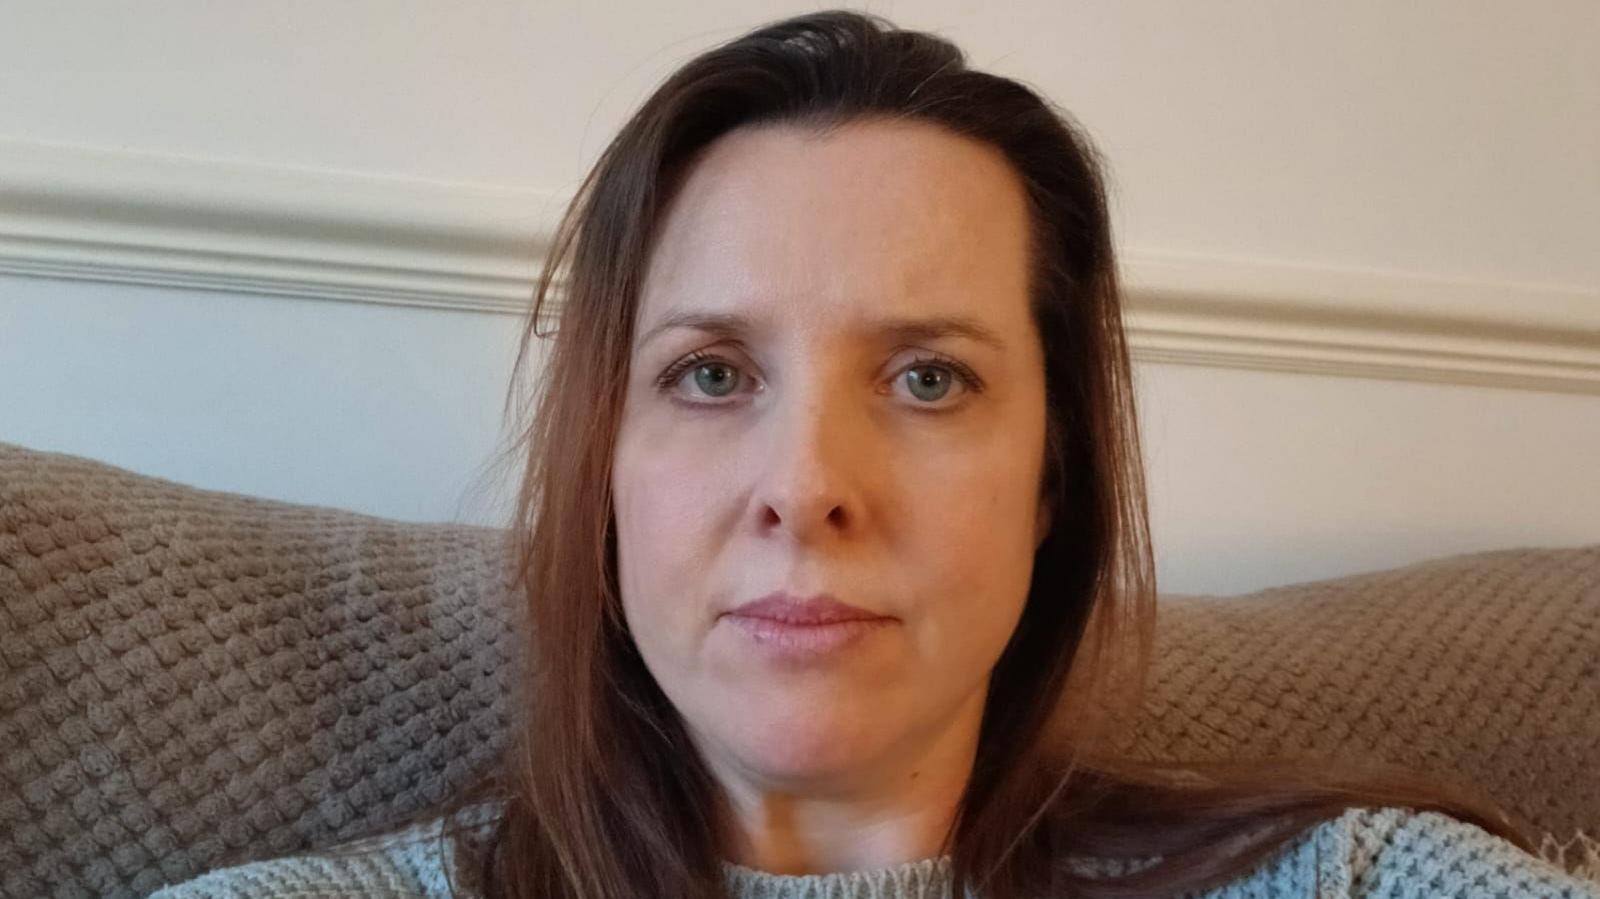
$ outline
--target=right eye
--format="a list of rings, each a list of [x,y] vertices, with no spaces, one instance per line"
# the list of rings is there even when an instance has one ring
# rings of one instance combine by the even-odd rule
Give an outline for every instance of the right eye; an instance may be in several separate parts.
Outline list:
[[[706,396],[717,398],[728,396],[734,392],[742,373],[727,360],[696,351],[674,363],[656,379],[656,387],[664,393],[674,392],[682,381],[690,381]],[[721,405],[702,401],[691,400],[687,402],[702,405]]]

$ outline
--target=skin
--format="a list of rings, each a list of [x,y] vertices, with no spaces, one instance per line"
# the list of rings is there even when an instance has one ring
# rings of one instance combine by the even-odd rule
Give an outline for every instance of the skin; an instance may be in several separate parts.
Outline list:
[[[720,137],[697,159],[666,210],[644,281],[612,474],[621,594],[626,620],[648,668],[677,709],[721,790],[728,860],[777,874],[870,870],[937,854],[972,768],[989,675],[1017,624],[1028,590],[1033,555],[1050,522],[1040,495],[1045,429],[1044,352],[1028,312],[1025,197],[1019,177],[997,150],[926,124],[873,120],[823,136],[788,125],[751,126]],[[821,592],[894,619],[841,653],[806,663],[772,659],[721,612],[780,588],[802,597]],[[895,335],[876,330],[883,318],[965,317],[992,333],[998,348],[964,335]],[[729,331],[658,324],[682,313],[739,313],[746,321]],[[665,370],[695,350],[705,354],[664,389],[656,382]],[[980,391],[941,361],[964,363],[981,382]]]

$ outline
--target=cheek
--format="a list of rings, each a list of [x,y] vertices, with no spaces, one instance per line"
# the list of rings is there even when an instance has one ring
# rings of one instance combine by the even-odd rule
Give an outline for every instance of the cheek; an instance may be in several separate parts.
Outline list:
[[[937,557],[952,563],[993,569],[1011,563],[1021,551],[1031,561],[1040,492],[1042,452],[1027,453],[1020,448],[1042,442],[1043,436],[1018,429],[979,441],[970,441],[946,454],[928,454],[922,457],[913,483],[922,486],[903,492],[915,508],[911,518],[923,542],[961,549],[959,553]]]
[[[931,585],[930,594],[940,596],[947,624],[956,636],[965,633],[977,644],[1005,643],[1021,612],[1029,588],[1036,545],[1040,460],[1018,452],[1018,440],[1034,440],[1031,433],[993,441],[975,452],[972,444],[943,461],[939,472],[925,472],[921,481],[931,486],[914,494],[913,537],[904,556],[918,561],[921,582]]]
[[[681,448],[672,442],[650,439],[649,434],[620,440],[612,473],[613,509],[617,538],[618,574],[624,610],[637,638],[654,630],[643,624],[667,625],[671,619],[684,618],[684,623],[670,625],[674,631],[690,626],[699,609],[675,599],[695,594],[694,576],[713,560],[715,549],[715,474],[704,471],[704,448]]]

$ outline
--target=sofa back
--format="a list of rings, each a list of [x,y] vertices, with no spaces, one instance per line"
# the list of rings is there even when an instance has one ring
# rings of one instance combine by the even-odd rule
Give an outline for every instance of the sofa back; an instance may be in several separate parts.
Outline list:
[[[0,443],[0,895],[137,897],[218,866],[327,847],[368,826],[384,826],[463,786],[493,763],[505,742],[517,602],[511,601],[506,531],[450,524],[408,524],[344,511],[202,490],[87,459]],[[1225,758],[1316,751],[1379,758],[1464,777],[1559,840],[1600,828],[1600,546],[1566,550],[1518,549],[1480,553],[1232,597],[1171,597],[1163,599],[1151,698],[1126,750],[1149,758]]]

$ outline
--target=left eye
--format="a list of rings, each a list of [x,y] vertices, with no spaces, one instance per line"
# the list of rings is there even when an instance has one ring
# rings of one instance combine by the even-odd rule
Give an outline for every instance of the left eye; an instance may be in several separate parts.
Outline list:
[[[726,396],[731,393],[737,380],[738,370],[731,365],[718,361],[712,361],[697,366],[693,371],[695,383],[709,395],[716,397]]]
[[[949,391],[954,373],[946,367],[934,365],[916,365],[906,370],[903,378],[914,395],[931,402],[939,400]],[[922,392],[927,390],[927,396]]]

